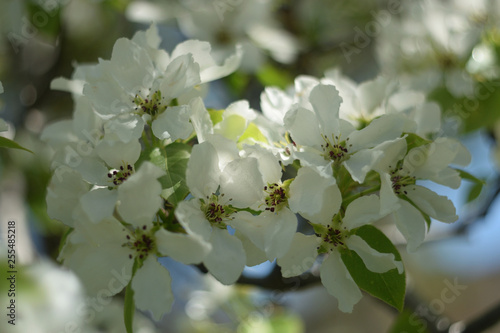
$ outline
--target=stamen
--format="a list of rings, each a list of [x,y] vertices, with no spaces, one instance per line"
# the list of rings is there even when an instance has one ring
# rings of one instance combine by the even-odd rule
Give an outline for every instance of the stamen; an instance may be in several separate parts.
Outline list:
[[[148,94],[144,100],[140,95],[136,95],[132,102],[136,105],[135,110],[140,110],[139,114],[148,114],[152,116],[155,116],[163,112],[167,107],[164,103],[164,97],[161,96],[161,91],[158,90],[152,94]]]
[[[110,170],[107,175],[107,176],[114,185],[117,186],[121,184],[127,180],[134,172],[133,166],[129,164],[125,164],[121,166],[120,166],[119,170]]]
[[[391,172],[391,177],[392,187],[394,191],[395,194],[399,195],[402,193],[407,194],[407,190],[403,190],[403,188],[409,185],[414,185],[416,182],[416,178],[413,176],[405,175],[401,175],[403,169],[399,168]]]
[[[321,135],[326,144],[321,145],[324,152],[325,159],[329,159],[335,162],[339,162],[343,160],[348,153],[348,148],[346,147],[350,147],[353,145],[348,145],[349,137],[344,141],[340,141],[340,137],[332,135],[332,139],[330,140],[327,135]]]
[[[265,203],[267,207],[264,209],[273,212],[278,211],[287,205],[288,198],[286,193],[287,189],[287,185],[279,185],[276,183],[268,183],[268,185],[264,187],[264,191],[268,194],[265,198]]]
[[[230,206],[219,204],[219,196],[223,198],[223,194],[217,195],[214,192],[209,198],[207,195],[207,202],[200,200],[201,204],[200,208],[204,213],[207,220],[213,225],[224,230],[226,227],[225,221],[232,219],[231,215],[234,211]],[[232,199],[227,200],[231,201]]]

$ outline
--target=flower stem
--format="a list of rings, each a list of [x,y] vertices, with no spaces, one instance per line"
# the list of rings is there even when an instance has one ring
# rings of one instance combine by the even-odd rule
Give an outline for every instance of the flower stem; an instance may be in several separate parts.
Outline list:
[[[353,201],[360,197],[376,192],[380,190],[380,185],[378,185],[364,190],[360,192],[353,194],[344,199],[342,205],[346,207]]]

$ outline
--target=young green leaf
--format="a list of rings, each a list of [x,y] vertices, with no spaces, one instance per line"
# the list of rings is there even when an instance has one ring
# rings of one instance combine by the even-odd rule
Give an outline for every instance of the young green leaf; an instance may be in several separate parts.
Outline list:
[[[455,170],[459,172],[460,177],[463,179],[465,179],[478,184],[485,185],[486,183],[485,181],[478,178],[466,171],[460,169],[454,168]]]
[[[180,143],[173,143],[165,146],[167,174],[159,179],[164,189],[166,190],[162,195],[166,200],[176,205],[178,203],[183,200],[189,192],[186,182],[186,170],[192,147],[186,144]]]
[[[34,154],[32,151],[26,148],[25,148],[14,141],[11,140],[4,137],[0,137],[0,147],[6,148],[10,148],[24,150]]]
[[[354,251],[348,250],[342,253],[342,259],[352,277],[359,287],[374,296],[395,307],[397,310],[402,311],[404,305],[405,287],[406,289],[405,273],[399,274],[396,269],[383,273],[375,273],[367,269],[362,260]],[[400,254],[392,243],[381,231],[374,227],[369,225],[365,225],[356,230],[356,234],[362,238],[374,249],[381,253],[393,253],[397,261],[401,259]]]
[[[432,141],[426,139],[419,136],[419,135],[412,133],[405,133],[406,137],[407,148],[407,152],[414,148],[427,144],[431,143]]]
[[[480,194],[482,190],[483,186],[483,184],[479,183],[474,183],[470,188],[467,197],[466,202],[468,203],[476,199]]]

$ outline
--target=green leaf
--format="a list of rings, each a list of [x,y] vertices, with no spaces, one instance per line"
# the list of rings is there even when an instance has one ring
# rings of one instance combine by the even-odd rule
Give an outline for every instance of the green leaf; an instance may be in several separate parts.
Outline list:
[[[286,88],[293,83],[293,79],[288,71],[276,67],[269,64],[265,64],[257,73],[257,77],[260,82],[263,86],[276,86],[282,89]]]
[[[347,268],[354,280],[360,288],[372,295],[393,306],[399,311],[403,311],[406,284],[405,277],[405,273],[399,274],[396,269],[383,273],[375,273],[367,269],[362,260],[356,252],[349,250],[342,252],[342,259]],[[401,256],[394,245],[381,231],[374,227],[369,225],[365,225],[357,229],[355,233],[362,238],[374,249],[381,253],[394,253],[396,260],[401,260]]]
[[[33,154],[35,154],[30,150],[28,149],[23,147],[14,141],[11,140],[0,136],[0,147],[8,148],[19,149],[27,151]]]
[[[419,135],[412,133],[403,133],[406,134],[407,151],[409,151],[414,148],[427,144],[431,143],[432,141],[426,139],[419,136]]]
[[[478,198],[482,190],[483,186],[483,184],[479,183],[475,183],[470,187],[466,200],[467,204],[468,203]]]
[[[225,80],[228,84],[231,91],[234,95],[240,96],[244,94],[245,90],[249,85],[251,78],[249,74],[241,72],[242,71],[236,71],[226,77]]]
[[[61,9],[62,5],[56,6],[55,7],[53,3],[47,6],[39,4],[42,2],[32,0],[27,2],[27,11],[28,9],[27,17],[31,19],[31,23],[36,32],[42,34],[46,37],[49,37],[55,41],[55,39],[60,32],[61,28]]]
[[[469,191],[466,201],[468,203],[474,200],[479,196],[481,192],[483,187],[486,183],[484,180],[478,178],[467,172],[463,170],[458,169],[454,169],[459,172],[461,178],[464,179],[471,181],[473,184]]]
[[[480,179],[469,173],[465,171],[460,169],[454,168],[457,172],[458,171],[461,178],[464,179],[471,181],[477,184],[485,185],[486,183],[485,181]]]
[[[256,141],[266,143],[268,142],[266,138],[262,133],[258,127],[254,123],[250,123],[245,131],[240,137],[238,141],[239,142],[241,142],[247,139],[253,139]]]
[[[162,197],[168,201],[176,205],[183,200],[189,192],[186,181],[186,172],[188,160],[189,160],[192,147],[186,144],[173,142],[175,143],[167,145],[164,150],[166,154],[166,175],[160,178],[164,192],[162,192]]]
[[[154,147],[142,152],[136,166],[138,168],[145,161],[149,161],[163,170],[165,170],[166,174],[158,179],[162,186],[163,190],[161,196],[166,200],[175,205],[186,197],[189,192],[186,182],[185,177],[186,170],[192,147],[190,145],[183,143],[175,142],[163,147]]]
[[[215,125],[223,120],[223,114],[225,110],[218,110],[208,109],[209,114],[213,125]]]
[[[475,99],[466,99],[457,104],[454,111],[463,119],[464,131],[469,132],[482,128],[491,129],[500,117],[500,95],[499,91],[500,85],[500,81],[496,80],[497,81],[486,81],[477,83],[477,87],[475,89]]]
[[[396,319],[389,331],[389,333],[399,333],[403,332],[410,333],[429,333],[429,330],[427,330],[427,325],[426,321],[419,317],[417,313],[405,309]]]
[[[156,147],[149,152],[149,161],[163,170],[167,169],[166,168],[166,164],[165,157],[160,148]]]
[[[133,321],[135,313],[135,309],[134,292],[132,288],[132,281],[136,271],[138,267],[138,260],[136,257],[132,270],[132,277],[126,288],[125,292],[124,307],[124,322],[126,329],[126,333],[133,333]]]

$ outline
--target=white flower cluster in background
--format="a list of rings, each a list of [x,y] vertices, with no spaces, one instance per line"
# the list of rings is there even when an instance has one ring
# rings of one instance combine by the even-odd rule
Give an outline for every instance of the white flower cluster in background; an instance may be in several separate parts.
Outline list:
[[[498,44],[498,18],[500,14],[500,3],[495,0],[491,1],[487,0],[474,1],[452,0],[440,2],[420,0],[401,4],[401,16],[390,16],[387,24],[383,26],[377,39],[376,47],[378,60],[383,73],[396,76],[409,86],[429,92],[438,87],[444,87],[455,97],[474,97],[476,81],[497,79],[499,75],[498,57],[495,49]]]
[[[239,70],[247,72],[257,72],[265,63],[268,56],[280,63],[289,64],[295,61],[301,47],[300,43],[295,36],[282,27],[275,14],[277,5],[276,1],[270,0],[246,1],[239,0],[231,1],[216,1],[204,2],[189,0],[180,0],[176,1],[132,1],[128,7],[126,13],[129,20],[149,23],[153,17],[158,21],[163,21],[176,19],[181,32],[190,38],[200,39],[210,42],[216,54],[229,54],[235,44],[241,44],[244,53]]]
[[[383,218],[392,222],[406,239],[408,251],[415,251],[422,242],[431,219],[451,224],[458,218],[451,200],[418,184],[418,180],[429,180],[453,188],[460,187],[460,172],[449,165],[467,165],[471,159],[468,151],[455,139],[440,137],[440,109],[419,93],[402,89],[381,77],[358,85],[335,71],[328,72],[323,78],[300,76],[287,92],[270,86],[261,95],[262,114],[250,108],[247,101],[236,101],[223,110],[207,110],[203,102],[204,84],[234,72],[243,57],[239,47],[226,59],[213,59],[209,42],[190,40],[178,45],[170,54],[159,48],[160,40],[154,24],[148,31],[138,33],[131,39],[118,39],[110,60],[100,60],[98,64],[78,66],[71,80],[55,79],[53,88],[73,92],[75,103],[73,118],[55,123],[46,128],[41,137],[54,148],[53,167],[54,173],[47,192],[48,214],[70,227],[59,258],[79,276],[90,294],[116,294],[125,288],[139,309],[151,311],[156,321],[170,309],[173,301],[169,273],[156,259],[166,256],[185,264],[201,264],[224,285],[236,283],[244,268],[276,259],[284,277],[298,276],[320,262],[320,278],[327,291],[337,298],[341,311],[350,312],[361,297],[360,285],[353,277],[347,256],[358,255],[367,270],[377,274],[393,271],[398,276],[405,272],[394,245],[381,252],[372,240],[391,243],[379,230],[372,238],[365,236],[376,228],[371,225]],[[308,233],[297,232],[299,214],[311,226]]]

